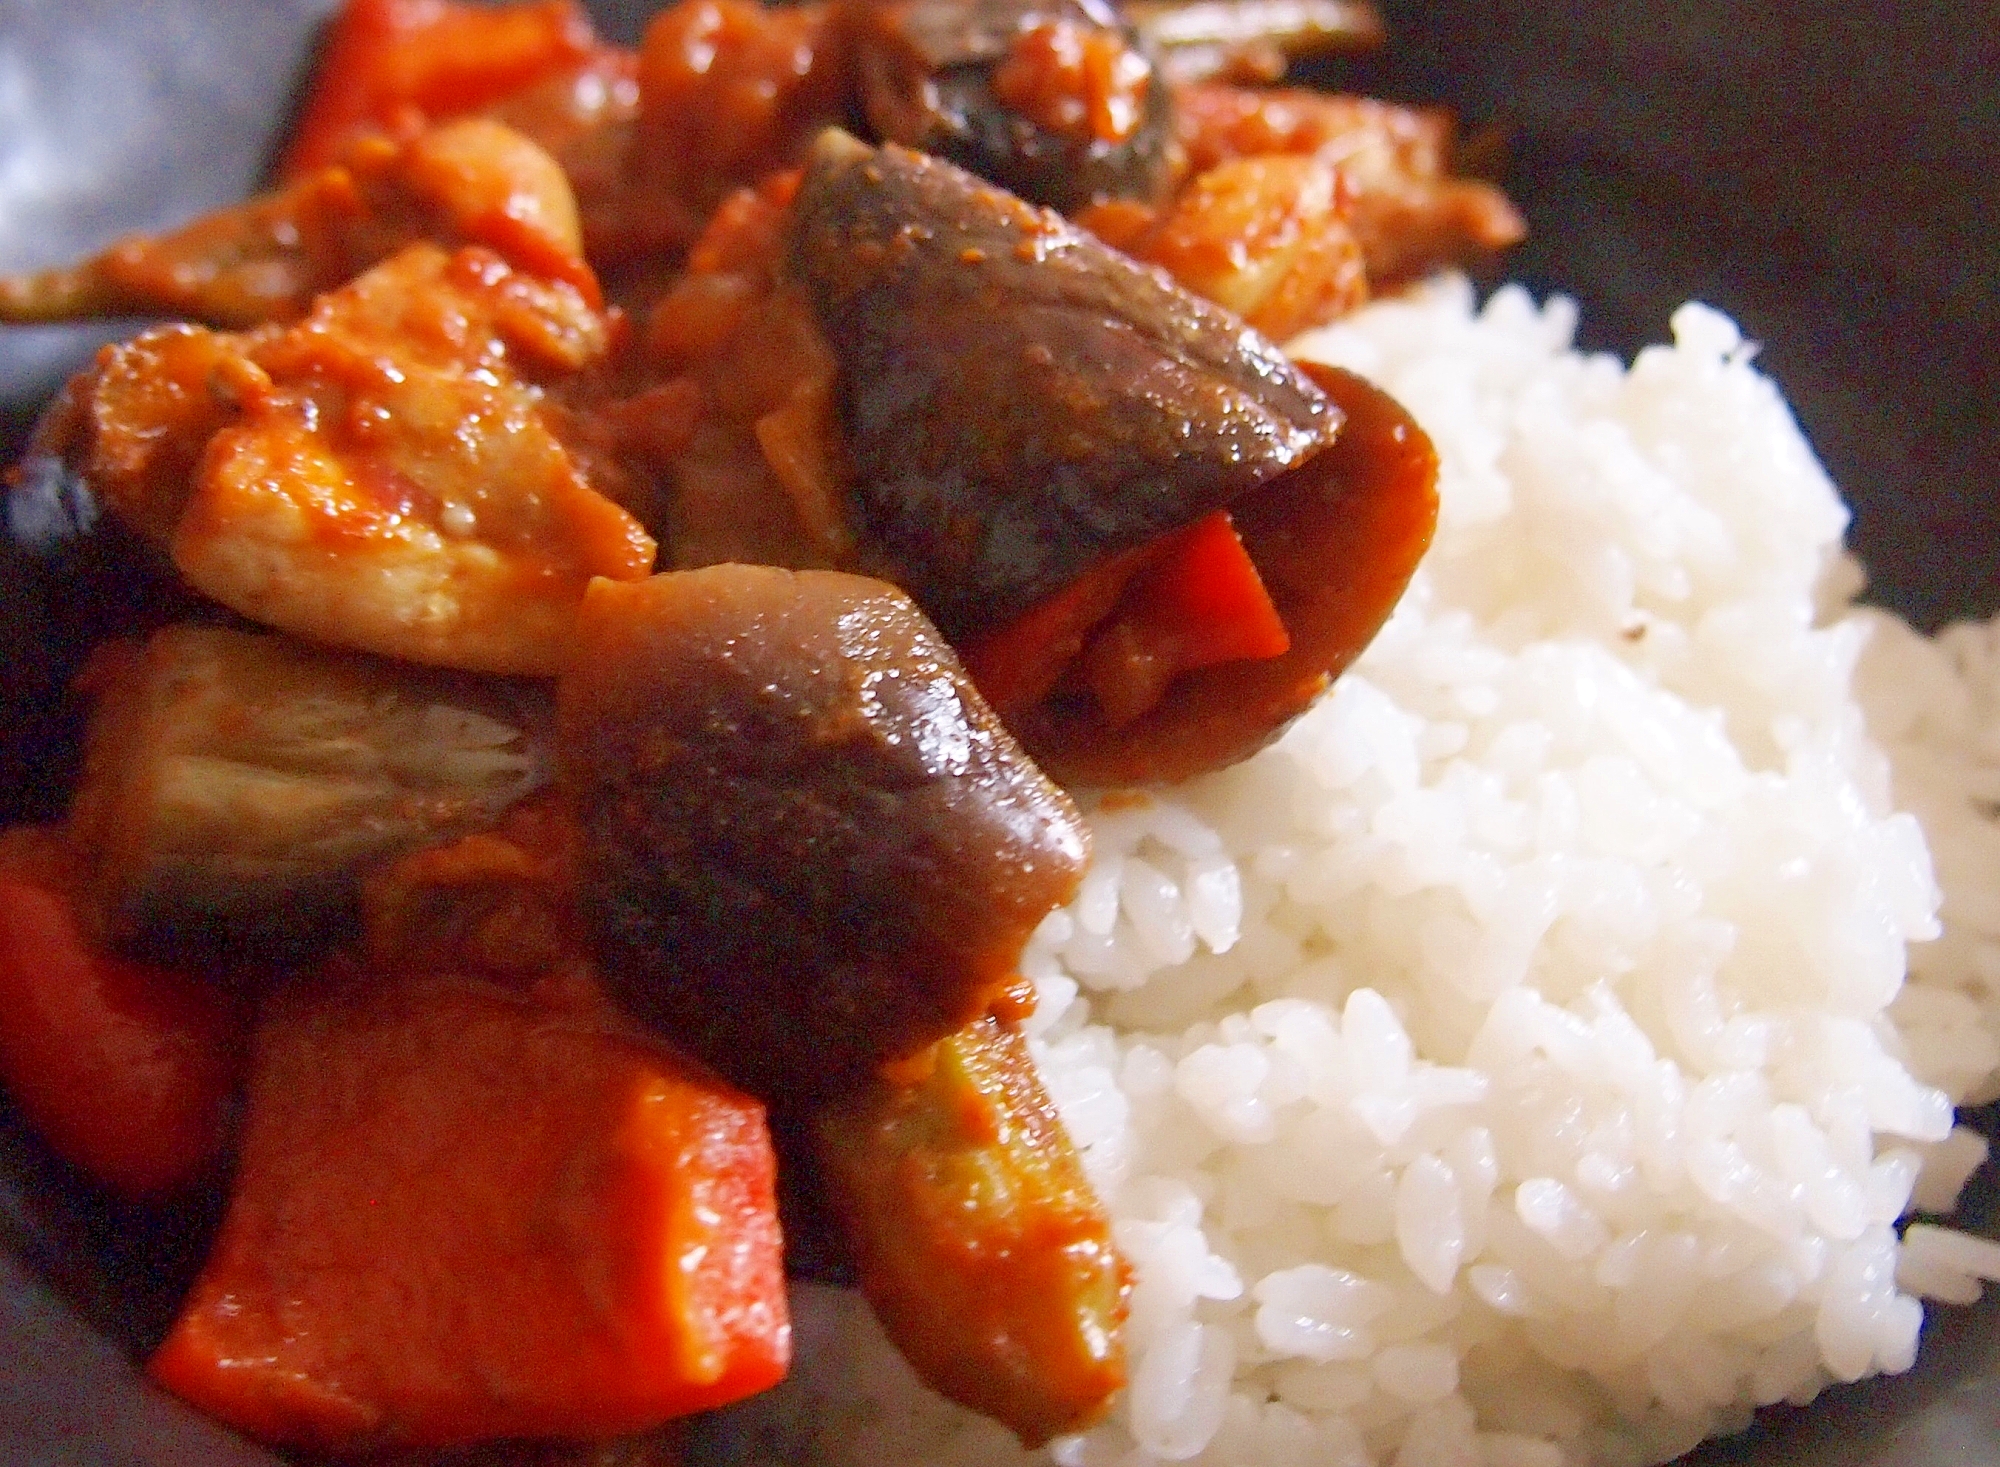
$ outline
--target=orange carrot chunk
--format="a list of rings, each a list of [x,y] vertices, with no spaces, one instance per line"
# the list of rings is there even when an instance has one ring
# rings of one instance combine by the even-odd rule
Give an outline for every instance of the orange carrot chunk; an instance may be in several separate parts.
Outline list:
[[[237,1025],[227,1001],[207,983],[180,972],[95,951],[86,936],[75,896],[78,880],[56,832],[21,827],[0,838],[0,1079],[22,1113],[56,1152],[119,1196],[142,1201],[168,1193],[197,1178],[220,1153],[236,1075]]]
[[[789,1335],[773,1189],[775,1165],[761,1106],[659,1048],[469,979],[384,979],[341,964],[278,997],[257,1034],[242,1158],[234,1195],[210,1260],[149,1370],[155,1380],[201,1409],[270,1444],[327,1450],[460,1444],[500,1436],[612,1437],[735,1400],[775,1383],[788,1365]]]
[[[1008,624],[958,650],[969,675],[989,705],[1004,716],[1030,706],[1046,696],[1082,649],[1087,636],[1117,605],[1128,583],[1158,552],[1159,542],[1122,553],[1086,571],[1069,585],[1038,602]]]
[[[329,27],[311,89],[279,172],[287,179],[338,160],[346,144],[365,132],[395,130],[406,121],[437,121],[477,110],[579,63],[596,48],[589,17],[577,0],[553,0],[490,6],[450,0],[348,0]]]

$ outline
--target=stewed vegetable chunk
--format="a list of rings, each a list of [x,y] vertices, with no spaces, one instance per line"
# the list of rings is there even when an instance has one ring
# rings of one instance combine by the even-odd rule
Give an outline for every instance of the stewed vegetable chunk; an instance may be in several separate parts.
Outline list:
[[[761,1106],[680,1057],[573,1008],[551,1008],[476,979],[382,972],[342,962],[279,993],[267,1007],[256,1040],[241,1161],[221,1235],[177,1323],[148,1366],[154,1380],[263,1442],[344,1451],[395,1445],[447,1445],[505,1436],[610,1437],[734,1400],[772,1384],[788,1365],[790,1338],[773,1196],[774,1160]]]
[[[813,1132],[824,1185],[856,1261],[862,1290],[892,1340],[924,1381],[952,1399],[999,1419],[1031,1446],[1094,1421],[1126,1379],[1122,1331],[1129,1285],[1128,1267],[1112,1245],[1108,1220],[1016,1028],[987,1018],[938,1043],[895,1080],[885,1079],[818,1114]]]
[[[583,903],[607,982],[635,1012],[757,1094],[790,1099],[842,1089],[980,1017],[1015,981],[1020,948],[1044,915],[1072,895],[1085,862],[1086,832],[1073,803],[1026,758],[964,676],[953,653],[906,597],[886,584],[842,573],[721,565],[632,583],[594,582],[582,608],[575,657],[560,684],[558,774],[583,824]]]
[[[852,7],[860,100],[869,123],[880,138],[949,159],[1027,199],[1068,212],[1106,197],[1153,199],[1166,192],[1172,178],[1172,100],[1147,48],[1114,6],[1093,0],[872,0]]]
[[[116,941],[201,953],[231,945],[240,956],[262,940],[292,946],[311,941],[352,909],[362,873],[373,863],[489,824],[547,778],[549,702],[545,684],[476,680],[234,628],[182,625],[163,629],[144,644],[117,644],[101,651],[85,682],[98,695],[72,815],[73,840],[84,854],[91,896]]]
[[[1187,524],[1323,450],[1339,429],[1340,411],[1272,345],[1233,317],[1104,246],[1092,236],[946,163],[890,145],[874,150],[832,131],[816,144],[795,203],[784,274],[804,292],[839,363],[838,400],[863,542],[955,641],[1002,625],[1102,560]]]

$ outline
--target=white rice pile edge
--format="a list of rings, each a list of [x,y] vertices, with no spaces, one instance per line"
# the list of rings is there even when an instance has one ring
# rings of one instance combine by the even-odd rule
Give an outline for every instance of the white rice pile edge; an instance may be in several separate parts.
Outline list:
[[[1748,1423],[1753,1408],[1913,1363],[1925,1297],[1964,1303],[2000,1272],[2000,1246],[1903,1216],[1948,1209],[1986,1145],[1954,1121],[1953,1104],[2000,1094],[2000,620],[1923,638],[1890,616],[1849,604],[1862,578],[1841,547],[1847,512],[1733,323],[1699,304],[1673,315],[1674,343],[1621,362],[1573,352],[1574,306],[1448,279],[1308,337],[1293,349],[1368,374],[1412,409],[1442,453],[1442,515],[1434,547],[1389,625],[1357,665],[1275,745],[1238,767],[1171,790],[1094,802],[1095,856],[1080,896],[1030,944],[1036,1056],[1132,1261],[1131,1381],[1108,1423],[1029,1455],[1003,1430],[924,1394],[850,1295],[798,1290],[798,1364],[789,1383],[727,1419],[725,1457],[741,1462],[1097,1467],[1570,1467],[1657,1462]]]

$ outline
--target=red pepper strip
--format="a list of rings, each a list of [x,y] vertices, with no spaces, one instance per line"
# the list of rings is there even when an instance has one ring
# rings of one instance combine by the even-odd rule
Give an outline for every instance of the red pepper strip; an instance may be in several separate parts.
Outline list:
[[[94,951],[84,936],[59,838],[50,830],[16,829],[0,845],[0,1077],[18,1108],[54,1151],[123,1198],[155,1198],[196,1179],[219,1154],[238,1067],[239,1025],[229,1003],[210,985],[183,973]]]
[[[1128,582],[1158,555],[1173,537],[1166,537],[1093,566],[1065,588],[1041,600],[1008,625],[959,650],[965,668],[987,703],[1003,716],[1032,706],[1045,697],[1082,650],[1087,635],[1116,608]]]
[[[280,163],[280,179],[289,179],[338,161],[345,146],[360,132],[394,131],[412,112],[431,122],[475,111],[582,61],[597,48],[588,15],[576,0],[552,0],[496,6],[463,3],[459,0],[348,0],[330,26],[300,120]]]
[[[1231,661],[1277,657],[1290,649],[1289,635],[1226,511],[1217,511],[1184,528],[1106,562],[961,654],[968,670],[988,702],[1003,714],[1035,705],[1053,689],[1065,671],[1082,657],[1082,675],[1115,727],[1151,708],[1179,673]]]
[[[1227,511],[1216,511],[1173,535],[1157,560],[1133,579],[1110,619],[1088,640],[1079,669],[1112,726],[1121,726],[1153,708],[1181,673],[1228,662],[1274,658],[1290,650],[1290,637]]]

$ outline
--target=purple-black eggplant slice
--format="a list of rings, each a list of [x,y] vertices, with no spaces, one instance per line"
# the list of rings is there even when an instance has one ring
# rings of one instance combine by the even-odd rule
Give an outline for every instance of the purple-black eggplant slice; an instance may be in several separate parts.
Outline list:
[[[1109,198],[1155,202],[1170,187],[1174,171],[1172,95],[1149,47],[1108,0],[864,0],[851,9],[861,107],[877,137],[947,159],[1029,200],[1069,213]]]
[[[1021,948],[1044,916],[1074,893],[1087,855],[1086,830],[1071,800],[1044,777],[986,706],[935,629],[894,586],[846,573],[725,564],[628,583],[594,581],[583,606],[573,662],[558,684],[558,778],[583,828],[583,899],[604,978],[630,1011],[740,1085],[776,1103],[797,1103],[852,1087],[1011,1000]]]
[[[1364,379],[1341,369],[1312,364],[1305,368],[1339,405],[1346,421],[1332,448],[1231,506],[1236,529],[1290,635],[1290,649],[1276,658],[1232,661],[1181,673],[1154,708],[1116,727],[1074,679],[1031,707],[1009,715],[1010,727],[1049,773],[1066,784],[1103,786],[1176,782],[1236,762],[1268,743],[1363,651],[1392,613],[1431,540],[1437,516],[1437,455],[1429,438],[1399,403]]]
[[[868,555],[956,642],[998,628],[1098,563],[1227,505],[1323,451],[1339,432],[1340,410],[1272,344],[1231,316],[1063,221],[945,162],[889,144],[874,150],[832,129],[816,142],[796,198],[781,279],[803,293],[838,363],[838,414],[851,475],[853,526]]]

